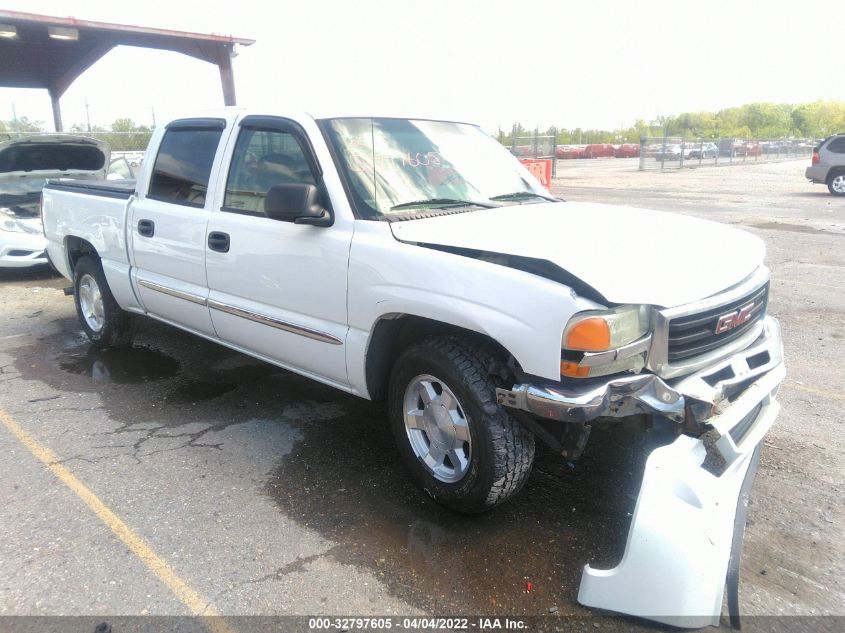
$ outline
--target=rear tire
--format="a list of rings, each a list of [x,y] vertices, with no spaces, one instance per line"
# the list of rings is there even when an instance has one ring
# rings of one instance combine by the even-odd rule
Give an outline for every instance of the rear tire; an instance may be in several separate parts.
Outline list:
[[[129,314],[120,308],[109,289],[101,264],[98,260],[89,256],[83,256],[76,263],[74,270],[74,299],[77,313],[82,329],[93,345],[103,349],[131,346],[133,332],[133,324]]]
[[[838,171],[830,174],[828,178],[827,185],[831,194],[837,196],[845,196],[845,171]]]
[[[530,474],[535,451],[534,436],[496,402],[494,369],[497,365],[492,355],[480,345],[453,336],[436,336],[414,345],[403,352],[394,365],[389,386],[388,401],[391,425],[400,453],[413,481],[439,503],[461,513],[478,513],[488,510],[511,497],[521,489]]]

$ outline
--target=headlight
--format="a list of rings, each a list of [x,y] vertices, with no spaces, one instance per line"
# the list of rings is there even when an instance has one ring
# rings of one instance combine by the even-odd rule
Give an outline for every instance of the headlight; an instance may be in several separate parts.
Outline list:
[[[640,372],[645,365],[647,352],[651,337],[644,338],[650,331],[650,310],[648,306],[630,305],[604,311],[585,311],[572,317],[563,332],[560,371],[562,376],[581,378],[601,376],[624,372]]]
[[[590,311],[579,313],[571,318],[564,331],[562,339],[562,348],[567,350],[597,352],[618,348],[633,342],[645,335],[649,330],[649,311],[647,306],[622,306],[608,311]]]

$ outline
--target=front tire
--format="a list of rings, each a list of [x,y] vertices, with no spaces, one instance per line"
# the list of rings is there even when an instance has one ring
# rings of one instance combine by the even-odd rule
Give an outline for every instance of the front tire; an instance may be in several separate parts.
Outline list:
[[[438,335],[406,349],[395,363],[391,377],[388,398],[391,425],[400,453],[413,480],[437,502],[458,512],[475,513],[486,511],[510,498],[522,488],[530,473],[534,457],[534,436],[496,402],[494,369],[497,365],[492,355],[480,346],[456,337]]]
[[[93,345],[102,349],[125,347],[131,344],[133,332],[132,323],[129,315],[119,307],[110,290],[101,265],[98,260],[88,256],[82,256],[76,263],[74,270],[74,298],[77,314],[83,330]]]
[[[836,196],[845,196],[845,172],[840,171],[831,174],[828,179],[827,184],[830,193]]]

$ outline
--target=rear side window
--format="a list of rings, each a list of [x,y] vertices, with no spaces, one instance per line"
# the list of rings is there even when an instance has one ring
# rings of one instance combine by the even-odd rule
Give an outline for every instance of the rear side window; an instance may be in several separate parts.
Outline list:
[[[845,136],[841,136],[833,139],[828,145],[826,149],[829,151],[836,153],[845,154]]]
[[[155,160],[148,197],[155,199],[187,206],[204,207],[213,160],[222,134],[222,129],[175,128],[166,131]]]

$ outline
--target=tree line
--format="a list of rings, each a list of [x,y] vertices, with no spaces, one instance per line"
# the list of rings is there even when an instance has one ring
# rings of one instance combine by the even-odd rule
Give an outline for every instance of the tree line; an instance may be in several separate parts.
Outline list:
[[[837,132],[845,132],[845,101],[819,101],[804,104],[752,103],[715,112],[687,112],[676,115],[661,115],[648,122],[640,118],[630,127],[611,130],[557,127],[553,126],[537,132],[547,136],[556,136],[557,144],[569,144],[639,142],[641,137],[682,136],[693,138],[744,138],[767,139],[790,138],[820,139]],[[81,134],[90,134],[108,142],[113,150],[143,150],[152,132],[152,127],[138,124],[128,118],[119,118],[108,127],[73,124],[69,132]],[[0,141],[19,135],[43,132],[45,123],[22,116],[10,121],[0,121]],[[514,132],[517,138],[534,136],[535,131],[516,122],[510,130],[499,130],[498,138],[504,144],[511,145]]]
[[[837,132],[845,132],[845,101],[819,101],[803,104],[753,103],[714,112],[687,112],[676,115],[661,115],[647,122],[641,118],[631,126],[612,130],[553,127],[536,131],[544,136],[556,136],[557,144],[569,144],[639,142],[641,137],[683,136],[694,138],[744,138],[767,139],[793,138],[820,139]],[[515,132],[517,138],[534,136],[535,131],[517,123],[509,130],[499,130],[498,138],[504,145],[510,145]]]
[[[113,151],[132,151],[145,149],[153,130],[150,126],[137,124],[129,118],[120,118],[111,123],[108,127],[94,125],[90,126],[77,123],[72,125],[66,132],[76,134],[93,136],[108,143]],[[40,121],[32,121],[23,115],[13,120],[5,121],[0,120],[0,141],[26,134],[33,134],[45,132],[44,123]]]

